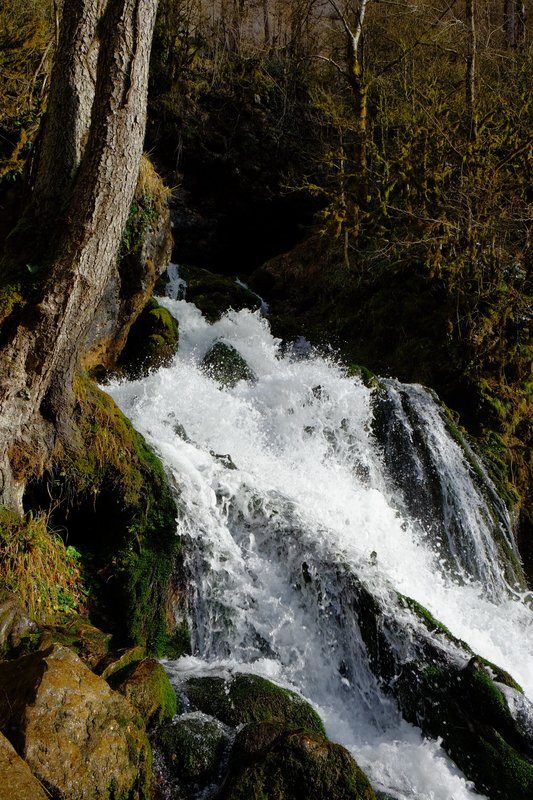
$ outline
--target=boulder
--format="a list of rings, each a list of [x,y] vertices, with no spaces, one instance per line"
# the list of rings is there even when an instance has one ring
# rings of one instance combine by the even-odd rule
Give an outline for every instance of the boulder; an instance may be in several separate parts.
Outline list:
[[[226,727],[218,721],[199,712],[195,712],[163,724],[156,729],[152,737],[155,758],[154,771],[154,784],[157,788],[156,797],[180,796],[181,791],[186,797],[191,795],[188,786],[204,787],[216,781],[220,774],[221,766],[230,741],[230,736]]]
[[[375,800],[375,795],[368,780],[345,748],[328,740],[316,732],[292,729],[278,722],[262,722],[248,724],[238,733],[233,751],[228,775],[218,795],[216,800],[247,800],[251,798],[295,800]]]
[[[243,674],[237,674],[229,679],[218,677],[207,677],[191,678],[185,683],[184,692],[193,707],[220,720],[226,724],[235,727],[245,723],[275,720],[325,735],[323,724],[319,716],[309,704],[294,692],[282,688],[260,676]]]
[[[33,776],[27,763],[21,759],[7,739],[0,733],[0,800],[46,800],[50,799],[37,779]]]
[[[119,363],[126,371],[130,377],[135,378],[146,375],[152,370],[158,369],[164,366],[169,366],[178,348],[179,334],[178,322],[172,316],[168,310],[159,305],[155,299],[151,298],[132,326],[125,346],[120,358]]]
[[[233,278],[211,272],[197,267],[187,266],[180,266],[180,277],[186,281],[187,285],[185,295],[186,300],[195,304],[201,311],[207,320],[212,323],[216,321],[229,309],[237,311],[247,308],[255,311],[261,307],[261,302],[258,296]]]
[[[0,663],[0,728],[45,787],[59,800],[109,800],[116,798],[147,797],[151,765],[151,751],[141,719],[128,701],[118,693],[113,691],[103,679],[93,674],[74,653],[62,645],[55,644],[49,648],[20,658],[14,661]]]
[[[239,352],[232,346],[221,341],[217,341],[210,349],[204,357],[202,364],[216,381],[230,388],[234,386],[241,380],[251,381],[255,380],[255,375]]]
[[[110,675],[107,680],[110,686],[120,692],[138,711],[146,724],[156,724],[173,717],[177,711],[177,698],[164,669],[158,661],[152,658],[146,658],[140,661],[134,662]]]

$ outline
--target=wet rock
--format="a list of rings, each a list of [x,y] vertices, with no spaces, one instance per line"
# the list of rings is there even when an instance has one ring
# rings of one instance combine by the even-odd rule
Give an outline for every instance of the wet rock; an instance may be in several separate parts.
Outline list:
[[[324,728],[320,717],[309,704],[294,692],[284,689],[261,677],[253,675],[238,674],[227,680],[219,677],[190,678],[183,688],[188,699],[195,708],[220,720],[226,724],[234,727],[243,723],[275,720],[317,732],[324,736]]]
[[[56,644],[46,650],[13,661],[0,663],[0,728],[45,787],[59,800],[110,800],[115,797],[144,796],[149,779],[151,756],[149,745],[141,719],[127,700],[111,689],[103,679],[93,674],[71,650]]]
[[[158,727],[152,737],[155,755],[154,781],[160,796],[164,786],[167,796],[175,797],[181,791],[184,796],[190,796],[191,792],[186,790],[191,786],[204,787],[218,779],[223,758],[229,746],[230,738],[227,728],[217,720],[200,713],[186,715]]]
[[[240,380],[251,381],[255,380],[255,376],[253,372],[249,367],[244,359],[235,348],[221,341],[217,341],[211,348],[205,356],[202,363],[215,380],[230,388],[236,385]]]
[[[289,729],[282,724],[273,722],[250,723],[237,735],[231,759],[229,773],[218,795],[216,800],[242,800],[261,797],[270,800],[281,798],[285,800],[375,800],[375,795],[368,780],[347,751],[342,746],[332,743],[315,732]]]
[[[155,724],[171,718],[177,713],[177,700],[176,695],[161,664],[153,658],[146,658],[141,661],[134,662],[110,675],[107,680],[110,686],[120,692],[139,712],[146,724]]]
[[[0,733],[0,800],[46,800],[50,799],[37,779],[32,774],[26,762],[20,758],[8,740]]]
[[[120,358],[120,366],[124,368],[130,377],[138,377],[146,375],[151,371],[169,365],[177,351],[179,338],[179,326],[168,310],[159,305],[155,299],[151,298],[131,328],[126,345]]]
[[[236,311],[246,308],[256,311],[260,308],[261,302],[257,295],[234,279],[195,267],[187,266],[181,266],[179,275],[186,281],[187,285],[185,297],[187,301],[194,303],[202,312],[209,322],[215,322],[230,308]]]

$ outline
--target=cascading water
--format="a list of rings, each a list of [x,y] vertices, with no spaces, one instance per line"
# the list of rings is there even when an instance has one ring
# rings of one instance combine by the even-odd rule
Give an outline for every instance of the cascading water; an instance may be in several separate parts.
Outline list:
[[[254,671],[301,692],[319,710],[331,738],[347,746],[376,786],[404,800],[461,800],[478,796],[435,741],[425,740],[419,730],[403,721],[394,700],[384,694],[371,666],[352,598],[355,591],[367,591],[392,618],[407,618],[411,613],[398,602],[398,592],[420,602],[475,651],[511,672],[533,698],[531,614],[515,587],[519,577],[504,509],[481,483],[475,467],[449,435],[433,397],[423,389],[386,381],[377,393],[332,362],[299,348],[282,354],[260,313],[230,311],[211,326],[192,304],[165,297],[161,301],[180,322],[180,348],[173,365],[134,383],[116,383],[106,388],[159,453],[176,488],[181,512],[177,530],[184,540],[190,595],[188,599],[195,656],[166,665],[177,680],[195,672]],[[238,349],[256,378],[226,388],[202,367],[202,359],[218,339]],[[390,645],[405,652],[414,647],[412,620]],[[451,643],[441,643],[458,662],[468,658]],[[437,479],[430,498],[427,494],[428,470]],[[176,273],[170,286],[183,291]],[[494,545],[494,531],[504,546]]]

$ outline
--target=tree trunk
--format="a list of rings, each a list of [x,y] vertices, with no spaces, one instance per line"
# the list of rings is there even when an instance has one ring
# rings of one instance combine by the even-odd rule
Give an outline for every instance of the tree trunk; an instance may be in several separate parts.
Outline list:
[[[118,247],[133,196],[144,138],[149,57],[157,0],[109,0],[100,28],[102,37],[98,59],[94,100],[87,143],[73,185],[68,219],[59,236],[50,268],[38,298],[25,309],[22,325],[3,325],[3,348],[0,354],[0,372],[3,380],[0,389],[0,502],[21,511],[25,483],[28,477],[39,473],[48,461],[57,438],[67,429],[73,406],[72,379],[94,311],[102,296],[115,264]],[[68,60],[56,68],[71,71],[75,68],[72,48],[65,47],[57,56]],[[84,125],[83,118],[71,120],[77,132]],[[40,170],[54,169],[45,157],[40,166]],[[66,5],[63,25],[71,25]],[[95,0],[84,0],[86,7],[95,9]],[[76,142],[77,133],[71,131],[70,142]],[[46,176],[39,180],[46,185]]]

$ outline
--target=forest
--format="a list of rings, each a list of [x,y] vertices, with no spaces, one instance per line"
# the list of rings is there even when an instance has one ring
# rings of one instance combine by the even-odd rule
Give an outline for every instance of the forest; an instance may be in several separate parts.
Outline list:
[[[0,799],[106,800],[326,800],[525,800],[533,794],[531,605],[533,584],[533,37],[531,0],[26,0],[3,0],[0,23]]]

